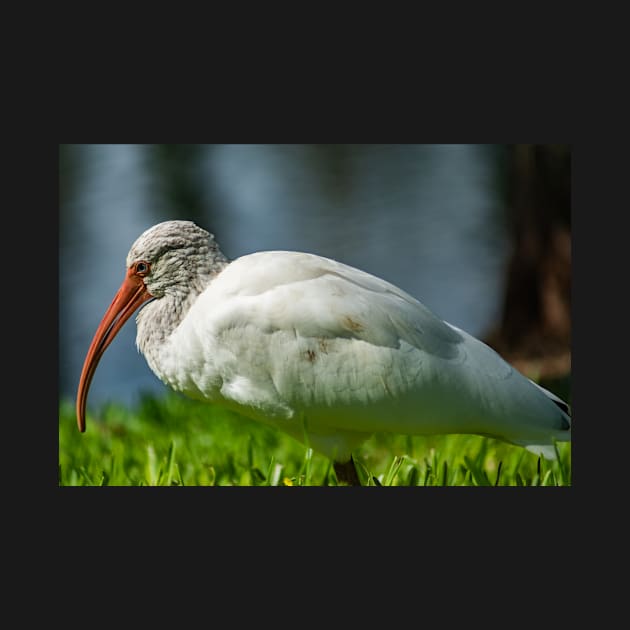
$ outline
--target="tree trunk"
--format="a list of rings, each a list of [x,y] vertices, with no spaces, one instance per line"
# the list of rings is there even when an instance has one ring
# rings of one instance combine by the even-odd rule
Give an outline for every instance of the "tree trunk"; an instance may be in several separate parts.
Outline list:
[[[557,379],[569,375],[571,367],[571,274],[570,147],[566,145],[512,145],[508,151],[507,204],[511,222],[513,250],[507,270],[506,289],[500,325],[487,336],[487,342],[516,367],[530,377],[538,379]]]

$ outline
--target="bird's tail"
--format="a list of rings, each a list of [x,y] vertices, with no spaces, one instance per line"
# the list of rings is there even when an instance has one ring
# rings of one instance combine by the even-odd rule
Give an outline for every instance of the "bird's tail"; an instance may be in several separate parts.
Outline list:
[[[526,443],[520,443],[523,447],[537,455],[541,455],[547,459],[552,460],[557,460],[557,450],[553,440],[558,441],[571,441],[571,428],[572,422],[570,414],[570,408],[568,404],[560,398],[548,390],[539,385],[533,381],[530,382],[534,385],[552,401],[561,411],[560,422],[560,426],[556,429],[551,437],[551,443],[538,444]]]
[[[533,381],[530,381],[541,391],[559,407],[563,412],[566,418],[567,426],[567,430],[570,430],[571,426],[571,422],[570,411],[569,405],[564,401],[554,394]]]

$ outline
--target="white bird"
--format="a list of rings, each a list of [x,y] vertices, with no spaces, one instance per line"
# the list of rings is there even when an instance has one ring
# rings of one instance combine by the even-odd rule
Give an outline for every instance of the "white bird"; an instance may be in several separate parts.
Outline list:
[[[100,358],[126,320],[142,305],[137,317],[137,346],[158,378],[173,389],[195,399],[221,405],[247,417],[272,425],[332,459],[339,481],[359,484],[351,453],[374,432],[413,434],[468,433],[494,437],[554,458],[553,441],[570,441],[571,422],[565,402],[519,373],[483,342],[439,318],[412,296],[384,280],[334,260],[307,253],[272,251],[249,254],[230,262],[219,249],[213,235],[189,221],[160,222],[143,233],[128,251],[126,278],[99,325],[85,359],[77,393],[77,419],[80,432],[85,431],[85,408],[89,386]]]

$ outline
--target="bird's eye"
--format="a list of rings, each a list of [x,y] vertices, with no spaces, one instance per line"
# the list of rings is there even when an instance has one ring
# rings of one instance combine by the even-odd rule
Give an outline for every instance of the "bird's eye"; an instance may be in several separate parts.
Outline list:
[[[135,273],[140,276],[144,276],[148,274],[150,270],[150,266],[148,262],[142,261],[141,261],[137,263],[136,262]]]

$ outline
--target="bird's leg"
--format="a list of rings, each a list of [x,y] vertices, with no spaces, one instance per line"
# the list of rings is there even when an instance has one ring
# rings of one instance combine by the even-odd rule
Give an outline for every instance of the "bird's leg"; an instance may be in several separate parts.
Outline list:
[[[334,469],[338,482],[342,484],[361,486],[361,483],[358,477],[355,465],[352,457],[346,462],[341,463],[335,461],[333,464]]]

